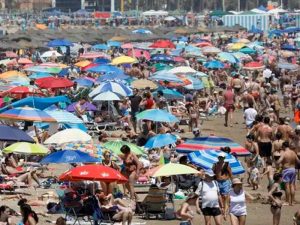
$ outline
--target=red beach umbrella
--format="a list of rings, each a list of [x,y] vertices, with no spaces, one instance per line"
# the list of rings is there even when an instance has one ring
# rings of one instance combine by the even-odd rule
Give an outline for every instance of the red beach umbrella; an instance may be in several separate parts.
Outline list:
[[[153,44],[148,47],[152,48],[170,48],[174,49],[175,47],[175,45],[169,40],[159,40],[153,43]]]
[[[129,180],[127,178],[123,176],[120,172],[116,170],[106,166],[95,164],[91,165],[78,166],[66,172],[59,176],[59,180],[64,181],[71,181],[90,180],[94,181],[111,182],[125,183]]]
[[[74,83],[71,81],[65,78],[47,77],[43,78],[36,79],[35,83],[41,88],[46,88],[44,89],[53,88],[63,88],[72,87]]]
[[[264,65],[260,62],[252,61],[254,62],[250,62],[246,64],[245,64],[243,68],[249,70],[255,70],[264,69]]]

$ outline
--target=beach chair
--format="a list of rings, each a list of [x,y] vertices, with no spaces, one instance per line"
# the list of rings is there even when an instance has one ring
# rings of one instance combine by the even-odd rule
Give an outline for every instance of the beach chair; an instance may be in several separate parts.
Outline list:
[[[144,218],[149,220],[151,216],[155,216],[158,220],[159,217],[166,219],[166,210],[168,199],[167,189],[159,189],[159,188],[155,186],[151,186],[147,195],[142,203],[142,206],[144,210]]]
[[[73,225],[77,224],[81,225],[80,220],[81,218],[85,223],[88,222],[89,222],[93,225],[93,221],[92,214],[94,212],[90,212],[89,214],[83,212],[85,211],[84,205],[81,204],[78,200],[79,199],[70,200],[66,195],[65,189],[61,189],[59,188],[55,190],[58,196],[61,208],[65,215],[65,219],[67,220],[71,220],[73,223]]]

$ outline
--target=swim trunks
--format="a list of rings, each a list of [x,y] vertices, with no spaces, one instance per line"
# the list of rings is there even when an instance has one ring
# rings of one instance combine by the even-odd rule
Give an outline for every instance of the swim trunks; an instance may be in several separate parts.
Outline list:
[[[231,189],[231,185],[232,185],[230,180],[219,180],[217,181],[218,183],[221,196],[222,195],[228,195],[230,193]]]
[[[284,169],[282,172],[282,181],[285,183],[295,183],[296,179],[296,169],[294,168],[286,168],[288,169]]]
[[[272,143],[270,142],[258,142],[259,151],[259,155],[262,157],[271,157],[272,153]]]

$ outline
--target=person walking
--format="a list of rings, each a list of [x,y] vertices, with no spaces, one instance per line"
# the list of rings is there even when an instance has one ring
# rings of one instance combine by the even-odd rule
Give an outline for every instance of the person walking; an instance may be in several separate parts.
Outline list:
[[[282,204],[281,198],[282,196],[282,192],[280,186],[281,181],[282,183],[282,176],[280,173],[276,173],[275,175],[274,173],[274,182],[270,189],[269,193],[268,194],[269,198],[271,201],[271,212],[273,215],[273,225],[279,225],[280,221]]]
[[[228,86],[226,91],[225,92],[223,98],[224,96],[224,106],[226,109],[225,118],[225,122],[224,126],[227,127],[229,121],[229,126],[232,127],[233,125],[233,112],[235,108],[234,106],[235,100],[235,95],[233,91],[231,86]]]
[[[205,225],[211,225],[211,219],[213,218],[215,222],[215,225],[221,225],[222,215],[224,215],[224,207],[222,201],[218,184],[214,179],[215,173],[211,170],[207,170],[205,173],[205,177],[203,181],[200,182],[196,191],[194,192],[200,197],[201,201],[201,210],[204,216],[205,221]]]

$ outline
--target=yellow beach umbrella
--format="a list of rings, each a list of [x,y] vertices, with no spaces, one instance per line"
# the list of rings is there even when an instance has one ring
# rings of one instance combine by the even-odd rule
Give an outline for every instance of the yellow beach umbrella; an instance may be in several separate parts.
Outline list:
[[[20,76],[25,77],[26,75],[18,71],[14,70],[10,71],[8,71],[1,74],[0,75],[0,79],[6,79],[12,77],[16,77]]]
[[[245,38],[241,38],[243,39],[239,39],[238,42],[238,43],[242,43],[246,44],[250,43],[250,40],[249,40]]]
[[[26,154],[43,155],[48,154],[49,150],[44,146],[40,144],[35,144],[24,142],[19,142],[9,146],[4,149],[3,148],[3,152],[7,154],[10,153]]]
[[[74,65],[76,66],[82,68],[80,67],[85,67],[89,65],[90,64],[92,63],[88,60],[85,60],[83,61],[78,62]]]
[[[135,88],[140,89],[144,89],[148,87],[151,89],[156,89],[157,87],[157,86],[153,81],[145,79],[137,79],[139,80],[134,80],[131,84],[132,87]]]
[[[153,175],[153,177],[171,176],[175,175],[192,174],[197,174],[200,172],[195,169],[191,167],[185,165],[172,163],[168,163],[160,167]]]
[[[119,56],[121,57],[117,57],[112,60],[111,64],[114,65],[125,64],[129,64],[137,62],[138,61],[134,58],[127,56]]]
[[[229,47],[230,50],[236,50],[237,51],[246,46],[244,43],[235,43],[230,46]]]

